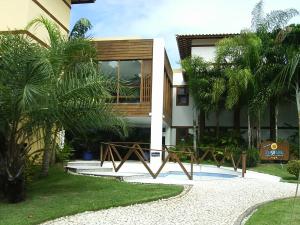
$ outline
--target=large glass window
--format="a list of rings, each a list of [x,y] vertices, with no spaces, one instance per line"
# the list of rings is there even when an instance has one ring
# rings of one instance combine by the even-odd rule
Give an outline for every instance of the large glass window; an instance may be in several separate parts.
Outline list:
[[[112,90],[111,94],[113,98],[112,97],[112,102],[117,102],[118,91],[119,87],[118,82],[118,61],[101,61],[103,62],[99,62],[99,66],[100,70],[103,75],[108,77],[115,81],[116,82],[112,82],[116,85],[112,88]]]
[[[126,61],[103,61],[99,62],[99,66],[101,71],[104,75],[109,77],[115,79],[115,83],[116,85],[115,89],[116,91],[111,94],[116,97],[114,102],[121,103],[136,103],[140,102],[141,76],[142,78],[141,72],[142,64],[142,60],[128,60]]]
[[[140,95],[141,75],[141,61],[135,60],[133,61],[120,61],[119,64],[119,80],[122,86],[127,87],[128,92],[125,97],[120,92],[119,98],[119,102],[132,102],[130,103],[139,102],[140,100]]]

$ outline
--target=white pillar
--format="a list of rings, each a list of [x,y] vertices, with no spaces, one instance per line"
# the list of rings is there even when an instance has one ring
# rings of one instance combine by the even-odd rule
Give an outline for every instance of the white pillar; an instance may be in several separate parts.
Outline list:
[[[171,147],[169,146],[172,145],[172,128],[170,126],[166,126],[165,131],[165,144],[167,147]],[[168,155],[167,151],[166,153],[165,151],[165,157],[169,156]]]
[[[150,153],[150,164],[152,168],[157,168],[161,165],[162,155],[162,151],[154,151],[157,150],[162,150],[162,139],[163,117],[163,90],[164,84],[163,86],[164,80],[164,56],[165,58],[164,41],[161,39],[153,39],[153,53],[152,76],[152,88],[151,119],[151,143],[150,148],[153,149]]]

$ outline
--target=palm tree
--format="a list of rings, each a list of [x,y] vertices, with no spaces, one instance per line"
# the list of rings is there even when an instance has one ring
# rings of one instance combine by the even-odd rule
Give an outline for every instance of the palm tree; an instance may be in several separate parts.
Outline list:
[[[211,111],[215,112],[216,116],[216,137],[219,138],[219,115],[222,105],[223,95],[225,92],[225,80],[223,72],[215,63],[205,61],[202,57],[195,57],[183,59],[181,63],[184,71],[188,76],[188,84],[195,103],[195,105],[199,112],[206,114]],[[202,127],[200,126],[201,119],[198,119],[198,128]],[[201,132],[198,132],[198,139],[200,139]],[[201,114],[197,117],[200,118]]]
[[[51,88],[48,94],[49,99],[47,99],[48,107],[46,110],[41,110],[41,123],[43,127],[45,150],[44,148],[42,175],[47,175],[52,151],[56,141],[57,132],[62,129],[66,129],[72,132],[83,132],[89,129],[105,129],[117,132],[121,134],[126,134],[126,125],[123,119],[119,118],[107,102],[110,97],[111,89],[116,85],[112,85],[110,80],[99,74],[97,62],[93,60],[95,57],[95,49],[89,40],[84,38],[85,32],[89,30],[91,26],[88,20],[84,19],[79,20],[75,25],[69,37],[64,37],[60,32],[58,27],[53,23],[45,18],[41,17],[33,20],[29,23],[28,28],[38,26],[44,26],[48,32],[50,42],[50,46],[47,50],[46,60],[50,61],[51,67]]]
[[[277,123],[278,119],[278,104],[279,100],[283,98],[287,93],[283,89],[273,85],[273,81],[275,77],[279,74],[285,64],[285,53],[286,49],[281,43],[288,33],[290,29],[286,27],[289,21],[294,17],[299,14],[297,10],[292,8],[284,10],[275,10],[265,15],[263,10],[263,6],[264,2],[262,0],[256,4],[252,12],[252,29],[262,41],[263,46],[263,50],[261,58],[262,59],[258,70],[261,71],[261,76],[263,76],[265,81],[263,86],[268,86],[269,99],[270,105],[270,113],[274,118],[274,127],[271,123],[272,128],[270,131],[270,136],[273,140],[277,141],[278,135],[278,127]]]
[[[49,88],[49,83],[51,75],[51,64],[45,59],[46,51],[37,44],[30,42],[25,36],[8,34],[9,35],[0,35],[0,123],[1,145],[0,152],[4,165],[3,167],[6,186],[6,196],[10,202],[18,202],[24,200],[25,196],[25,177],[24,173],[26,157],[34,142],[30,142],[31,137],[38,134],[39,126],[36,122],[36,118],[38,118],[40,109],[45,107],[45,102]]]
[[[254,115],[251,110],[249,106],[252,99],[255,95],[254,93],[255,83],[255,78],[258,62],[259,62],[261,49],[262,47],[260,39],[254,34],[248,31],[244,31],[239,35],[234,37],[226,38],[217,43],[217,51],[216,62],[224,68],[227,79],[227,87],[226,108],[231,109],[237,105],[241,106],[242,103],[246,104],[248,109],[248,148],[251,148],[252,144],[252,140],[251,123],[252,123],[251,119]]]

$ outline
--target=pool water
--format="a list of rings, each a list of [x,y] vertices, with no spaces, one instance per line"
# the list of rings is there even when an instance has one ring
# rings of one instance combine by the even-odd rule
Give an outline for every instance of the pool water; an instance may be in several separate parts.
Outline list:
[[[200,177],[215,178],[233,178],[238,177],[238,175],[230,174],[220,173],[202,172],[194,172],[193,175],[194,179],[198,178],[196,177],[202,178]],[[158,174],[160,175],[157,177],[161,177],[176,176],[186,176],[186,174],[184,172],[180,171],[170,171],[170,172]]]

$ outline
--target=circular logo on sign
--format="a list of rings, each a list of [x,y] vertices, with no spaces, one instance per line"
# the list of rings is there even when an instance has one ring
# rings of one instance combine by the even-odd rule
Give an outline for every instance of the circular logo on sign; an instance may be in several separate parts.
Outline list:
[[[273,150],[277,149],[277,144],[276,143],[272,143],[271,146],[272,151]]]

